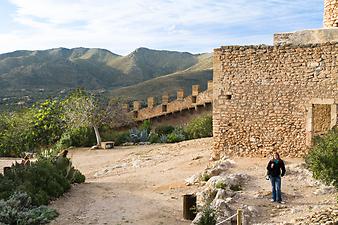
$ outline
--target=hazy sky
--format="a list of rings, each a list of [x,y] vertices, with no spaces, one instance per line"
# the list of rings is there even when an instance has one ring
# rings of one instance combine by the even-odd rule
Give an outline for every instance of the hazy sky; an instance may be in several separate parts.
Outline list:
[[[0,0],[0,53],[25,49],[31,50],[61,47],[71,48],[78,47],[94,47],[107,49],[115,53],[124,55],[139,47],[195,52],[209,52],[222,45],[272,43],[272,34],[278,32],[283,32],[322,27],[323,0]]]

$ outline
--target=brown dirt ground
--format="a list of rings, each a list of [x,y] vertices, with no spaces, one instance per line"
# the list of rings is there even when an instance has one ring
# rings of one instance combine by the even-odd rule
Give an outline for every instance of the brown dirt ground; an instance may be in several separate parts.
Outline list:
[[[208,164],[211,151],[212,137],[173,144],[165,144],[138,146],[117,147],[111,150],[91,150],[82,148],[71,150],[69,154],[75,167],[86,175],[86,183],[73,186],[71,190],[59,199],[51,203],[51,207],[56,208],[61,215],[51,225],[90,224],[99,225],[103,224],[116,225],[128,224],[147,225],[186,225],[192,223],[182,219],[182,194],[197,192],[199,187],[185,185],[184,179],[200,172],[205,169]],[[234,158],[236,166],[230,169],[230,173],[247,173],[250,178],[247,184],[243,187],[243,191],[238,194],[234,207],[239,207],[243,204],[255,206],[258,210],[259,215],[253,220],[258,223],[267,222],[277,224],[310,214],[321,207],[326,207],[334,204],[335,200],[334,194],[329,194],[317,196],[313,194],[315,187],[311,187],[291,176],[287,176],[283,179],[282,188],[287,204],[281,208],[276,204],[269,202],[270,183],[264,179],[267,158]],[[9,165],[14,161],[11,159],[0,159],[0,167]],[[288,165],[302,162],[302,159],[285,159]],[[257,194],[264,197],[257,199]]]

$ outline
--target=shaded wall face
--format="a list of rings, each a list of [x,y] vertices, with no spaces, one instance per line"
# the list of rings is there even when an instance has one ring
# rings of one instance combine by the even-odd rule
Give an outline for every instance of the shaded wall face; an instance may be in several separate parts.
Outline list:
[[[324,0],[324,27],[329,28],[334,27],[338,27],[338,1],[336,0]]]
[[[277,47],[257,46],[241,47],[233,46],[216,49],[214,53],[214,83],[213,98],[214,156],[226,154],[245,156],[265,156],[276,150],[282,153],[282,156],[301,156],[308,151],[306,126],[308,105],[313,98],[332,99],[336,104],[338,100],[338,88],[337,84],[338,68],[338,44],[324,44],[318,45],[298,46],[294,47],[288,46],[281,46]]]

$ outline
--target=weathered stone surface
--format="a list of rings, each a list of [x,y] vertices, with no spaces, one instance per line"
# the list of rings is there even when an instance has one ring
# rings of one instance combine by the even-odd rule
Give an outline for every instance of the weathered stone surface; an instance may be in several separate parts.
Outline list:
[[[338,28],[332,28],[328,29],[324,29],[306,30],[293,32],[283,33],[278,33],[274,34],[274,45],[291,44],[295,45],[314,44],[318,44],[322,43],[333,42],[338,40]]]
[[[333,225],[338,224],[338,206],[334,206],[336,207],[332,207],[325,209],[324,209],[304,218],[301,218],[297,219],[297,225],[306,224],[328,224]]]
[[[338,27],[338,1],[336,0],[324,0],[324,27]]]
[[[214,50],[213,121],[214,150],[213,157],[218,158],[223,155],[252,156],[267,156],[273,151],[278,151],[284,156],[300,157],[307,153],[309,136],[308,125],[313,123],[308,117],[309,105],[313,106],[317,102],[326,102],[331,105],[331,113],[333,105],[338,104],[338,90],[337,86],[338,74],[338,42],[304,45],[290,45],[268,46],[264,45],[252,46],[224,46]],[[337,119],[333,120],[336,124]]]
[[[184,110],[194,110],[198,108],[198,106],[204,106],[212,104],[213,93],[212,82],[208,82],[208,89],[200,93],[200,85],[192,85],[192,93],[188,96],[184,96],[184,90],[180,88],[177,92],[177,99],[173,101],[169,101],[169,96],[166,92],[162,97],[162,104],[156,105],[153,97],[149,97],[147,103],[148,101],[148,106],[143,109],[139,103],[134,103],[134,111],[138,111],[137,112],[136,116],[134,116],[137,121],[141,121],[158,117],[176,113],[181,112]],[[136,108],[135,104],[138,104]],[[165,105],[165,111],[163,106]]]

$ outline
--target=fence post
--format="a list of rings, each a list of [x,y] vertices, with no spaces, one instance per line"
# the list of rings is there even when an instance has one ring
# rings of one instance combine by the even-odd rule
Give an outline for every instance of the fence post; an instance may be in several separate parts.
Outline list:
[[[237,209],[237,225],[242,225],[242,219],[243,213],[242,209]]]
[[[190,220],[194,220],[194,219],[196,215],[196,196],[192,194],[187,194],[183,195],[183,215],[184,219]]]

